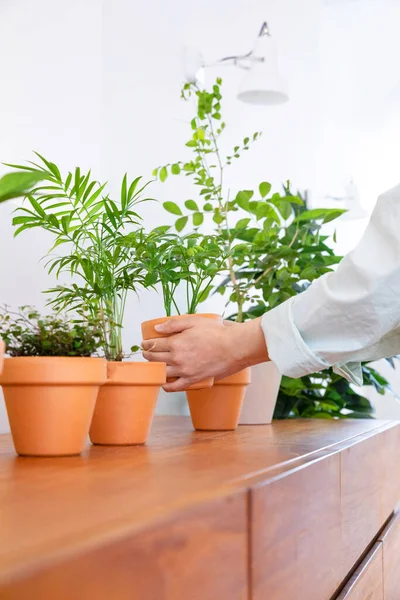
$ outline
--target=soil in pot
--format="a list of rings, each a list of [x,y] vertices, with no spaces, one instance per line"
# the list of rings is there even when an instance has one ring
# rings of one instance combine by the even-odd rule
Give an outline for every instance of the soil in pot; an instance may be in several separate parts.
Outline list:
[[[146,321],[141,324],[143,340],[156,339],[170,336],[160,333],[155,330],[155,326],[166,322],[172,319],[178,319],[187,317],[189,315],[178,315],[171,317],[163,317]],[[200,381],[186,388],[189,390],[195,390],[209,388],[213,385],[215,379],[211,377]],[[194,316],[216,320],[221,319],[221,316],[213,313],[200,313],[192,316]],[[174,378],[168,378],[168,382],[174,381]]]
[[[3,373],[0,377],[15,450],[20,456],[66,456],[80,454],[84,449],[100,385],[106,381],[106,360],[99,358],[63,357],[16,357],[5,359]]]
[[[193,425],[196,430],[213,431],[235,430],[237,428],[245,394],[246,386],[250,383],[251,377],[251,369],[245,369],[237,373],[215,382],[212,388],[208,389],[187,391],[188,402]]]
[[[148,438],[160,388],[166,381],[166,363],[129,362],[109,362],[107,366],[107,383],[100,389],[90,430],[90,438],[93,444],[106,445],[138,445],[146,443]]]

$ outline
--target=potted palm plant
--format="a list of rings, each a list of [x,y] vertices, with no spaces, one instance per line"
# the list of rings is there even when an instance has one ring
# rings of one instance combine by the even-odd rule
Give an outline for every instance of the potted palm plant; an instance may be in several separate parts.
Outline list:
[[[77,311],[85,306],[92,318],[100,319],[104,354],[107,361],[107,382],[100,392],[90,432],[91,442],[101,444],[141,444],[147,440],[160,387],[165,382],[166,366],[136,362],[122,362],[125,357],[122,341],[122,329],[127,299],[130,291],[137,291],[143,280],[143,274],[132,259],[132,246],[128,249],[124,241],[125,235],[140,236],[141,226],[137,205],[145,200],[143,193],[148,184],[142,184],[139,176],[129,183],[126,174],[122,181],[120,198],[114,201],[105,190],[106,185],[93,179],[90,172],[84,173],[78,168],[63,177],[58,166],[38,154],[39,162],[32,165],[9,165],[16,169],[35,174],[39,172],[45,181],[37,185],[26,194],[24,205],[18,209],[12,223],[17,227],[15,236],[33,227],[43,228],[54,235],[54,243],[49,252],[47,264],[49,273],[54,272],[58,278],[65,273],[72,278],[70,282],[47,290],[51,297],[50,304],[57,310]],[[63,255],[53,254],[56,250],[63,249]]]
[[[71,320],[57,315],[40,316],[37,311],[29,307],[23,307],[15,314],[5,307],[0,313],[0,333],[6,344],[9,357],[4,362],[4,368],[0,381],[4,394],[14,445],[17,453],[24,456],[53,456],[74,455],[82,452],[88,433],[99,388],[106,380],[106,361],[102,358],[92,358],[102,344],[100,323],[82,314]]]

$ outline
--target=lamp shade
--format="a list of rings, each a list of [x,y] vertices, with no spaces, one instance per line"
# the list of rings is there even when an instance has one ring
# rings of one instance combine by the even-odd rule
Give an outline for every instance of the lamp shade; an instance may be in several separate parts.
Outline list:
[[[286,103],[289,99],[285,85],[280,76],[278,69],[277,54],[273,41],[269,35],[264,35],[258,38],[254,51],[254,61],[252,61],[251,66],[243,78],[240,84],[237,95],[238,99],[244,102],[256,105],[276,105]]]

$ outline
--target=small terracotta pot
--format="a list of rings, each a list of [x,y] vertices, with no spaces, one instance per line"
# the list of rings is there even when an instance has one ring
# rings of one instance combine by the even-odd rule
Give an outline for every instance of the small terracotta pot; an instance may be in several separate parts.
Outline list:
[[[192,422],[195,429],[199,430],[210,431],[214,430],[218,431],[233,430],[237,428],[245,394],[246,386],[251,382],[251,370],[248,368],[214,383],[214,385],[211,389],[187,391],[187,395]]]
[[[213,313],[202,313],[194,315],[179,315],[171,317],[163,317],[146,321],[141,324],[143,341],[145,340],[168,337],[170,336],[168,335],[160,333],[155,330],[155,326],[166,322],[170,320],[184,318],[188,316],[197,316],[199,317],[217,320],[221,320],[221,316]],[[188,387],[187,390],[197,390],[212,387],[215,379],[211,377],[200,381]],[[176,380],[176,378],[168,378],[167,381],[172,382]]]
[[[63,456],[80,454],[84,448],[92,417],[99,388],[106,380],[106,361],[100,358],[56,357],[17,357],[5,359],[3,373],[0,377],[14,445],[17,453],[23,456]]]
[[[1,375],[3,367],[4,358],[5,348],[5,343],[0,338],[0,375]]]
[[[93,444],[106,445],[135,445],[144,444],[148,438],[160,388],[166,381],[166,363],[127,362],[109,362],[107,366],[107,383],[100,389],[90,430],[90,438]]]

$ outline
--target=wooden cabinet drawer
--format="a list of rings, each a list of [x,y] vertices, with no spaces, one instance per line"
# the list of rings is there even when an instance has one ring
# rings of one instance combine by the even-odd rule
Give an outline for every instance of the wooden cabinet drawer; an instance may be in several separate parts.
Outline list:
[[[390,522],[380,537],[382,542],[383,560],[384,592],[384,600],[399,600],[400,594],[400,513],[397,513]]]
[[[393,504],[387,515],[383,516],[381,504],[384,467],[382,452],[382,445],[388,436],[388,432],[384,432],[384,439],[378,435],[344,449],[341,453],[341,500],[343,544],[342,579],[345,579],[354,566],[374,539],[390,514],[394,509],[396,503]]]
[[[383,589],[382,543],[377,543],[356,571],[337,598],[337,600],[384,600]]]
[[[302,467],[256,485],[251,490],[251,567],[252,587],[254,600],[287,600],[292,597],[298,600],[325,600],[331,598],[377,536],[398,501],[400,477],[388,459],[390,452],[393,457],[400,446],[400,428],[397,427],[357,440]],[[400,591],[397,598],[387,600],[400,600]],[[391,547],[397,543],[392,540]]]
[[[384,521],[389,517],[400,501],[400,469],[395,466],[394,459],[398,454],[400,447],[400,425],[390,429],[384,433],[379,435],[381,442],[382,483],[381,490],[382,514]]]
[[[331,597],[343,579],[340,572],[341,558],[340,552],[341,538],[340,499],[340,466],[339,453],[324,458],[302,468],[296,469],[275,480],[258,485],[251,490],[251,522],[252,584],[253,600],[324,600]]]
[[[0,600],[219,600],[248,600],[247,494],[241,494],[208,502],[196,508],[181,512],[176,518],[157,524],[152,528],[136,532],[110,544],[106,542],[58,565],[53,564],[25,577],[0,587]]]

